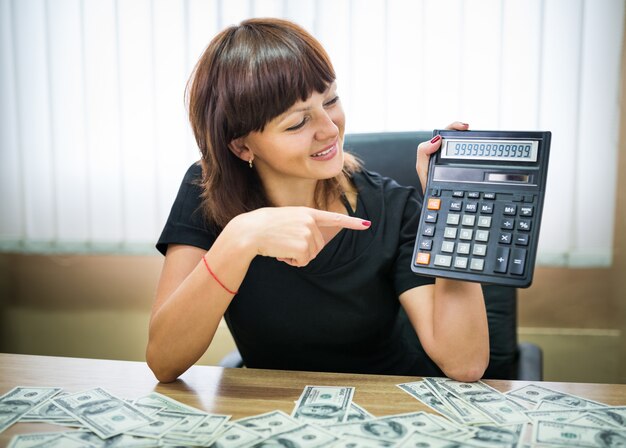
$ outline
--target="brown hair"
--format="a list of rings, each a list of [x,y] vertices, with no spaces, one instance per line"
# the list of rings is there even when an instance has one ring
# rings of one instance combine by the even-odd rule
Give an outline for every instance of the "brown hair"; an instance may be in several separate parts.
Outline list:
[[[203,207],[210,221],[219,228],[223,228],[236,215],[262,207],[272,205],[266,195],[257,173],[230,151],[228,145],[232,140],[242,137],[253,131],[262,131],[267,123],[290,108],[298,100],[304,101],[314,92],[323,93],[335,79],[334,70],[327,54],[318,41],[298,25],[281,19],[250,19],[222,31],[210,43],[198,62],[188,83],[186,92],[191,126],[201,153],[203,201]],[[319,182],[316,191],[316,205],[322,208],[342,193],[342,178],[359,169],[359,164],[351,155],[345,154],[343,172],[337,177]]]

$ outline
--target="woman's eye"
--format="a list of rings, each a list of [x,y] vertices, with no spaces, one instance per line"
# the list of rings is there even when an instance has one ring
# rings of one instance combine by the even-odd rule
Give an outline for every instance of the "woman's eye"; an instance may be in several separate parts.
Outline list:
[[[293,126],[286,129],[289,131],[297,130],[303,127],[305,124],[307,120],[305,116],[301,122],[296,125]]]
[[[337,96],[335,97],[329,101],[325,103],[325,105],[326,107],[331,106],[335,104],[339,101],[339,96]]]

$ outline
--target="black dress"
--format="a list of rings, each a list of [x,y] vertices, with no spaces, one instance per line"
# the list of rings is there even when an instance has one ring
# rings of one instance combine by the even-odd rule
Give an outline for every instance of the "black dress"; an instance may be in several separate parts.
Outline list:
[[[365,171],[354,174],[353,181],[358,191],[357,207],[355,212],[348,207],[350,215],[372,221],[371,227],[365,231],[341,230],[307,266],[299,268],[290,266],[273,258],[256,256],[225,315],[226,321],[246,366],[257,368],[408,375],[436,372],[425,368],[424,363],[432,365],[424,356],[415,337],[407,338],[407,318],[399,319],[399,294],[409,289],[434,282],[433,279],[415,275],[410,268],[421,205],[415,188],[399,186],[395,181]],[[165,254],[168,244],[186,244],[208,250],[217,236],[204,219],[200,206],[200,189],[196,183],[202,173],[199,165],[192,165],[186,174],[156,248]]]

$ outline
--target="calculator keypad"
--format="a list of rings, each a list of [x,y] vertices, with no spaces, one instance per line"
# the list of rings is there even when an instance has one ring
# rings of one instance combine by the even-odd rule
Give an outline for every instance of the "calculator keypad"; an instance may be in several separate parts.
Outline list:
[[[430,267],[472,273],[481,273],[506,276],[523,276],[526,272],[527,254],[535,217],[536,195],[524,195],[493,191],[484,192],[459,190],[443,190],[438,188],[430,191],[425,201],[426,211],[424,215],[415,261],[415,266]]]

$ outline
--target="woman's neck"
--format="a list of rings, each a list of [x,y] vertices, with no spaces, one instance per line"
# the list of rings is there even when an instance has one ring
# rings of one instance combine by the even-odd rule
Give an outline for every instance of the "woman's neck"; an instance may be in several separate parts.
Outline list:
[[[289,181],[282,180],[277,182],[269,182],[263,181],[264,188],[271,203],[275,206],[298,206],[315,207],[315,193],[318,181],[313,179],[298,179]]]
[[[302,206],[314,208],[320,207],[316,200],[316,189],[320,180],[302,179],[298,179],[293,181],[271,182],[263,182],[266,193],[271,203],[275,206]],[[357,191],[353,184],[346,178],[342,176],[340,180],[345,197],[353,210],[356,210],[357,196]],[[338,197],[326,204],[326,210],[347,214],[348,213],[342,201]]]

